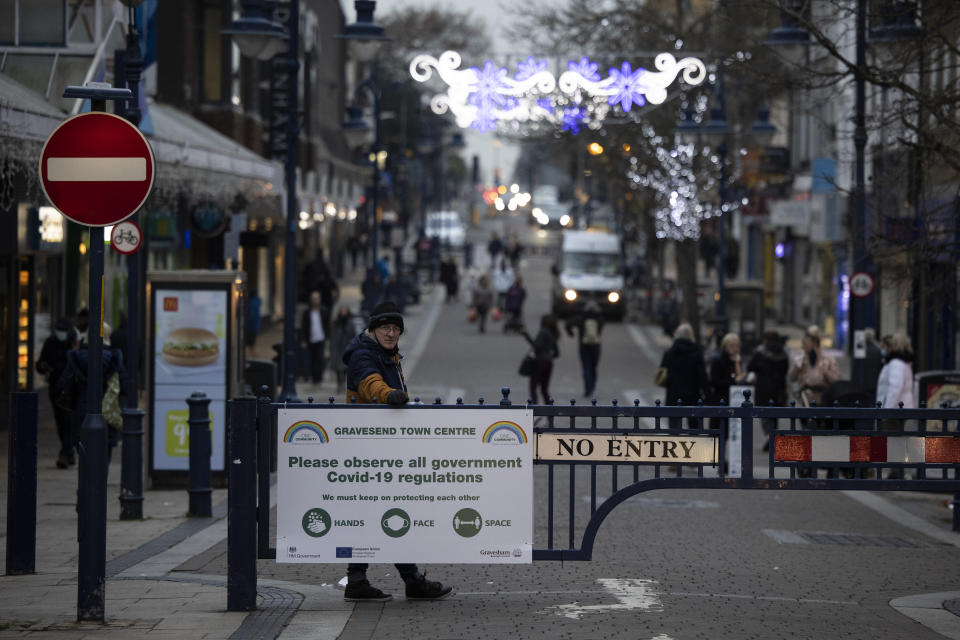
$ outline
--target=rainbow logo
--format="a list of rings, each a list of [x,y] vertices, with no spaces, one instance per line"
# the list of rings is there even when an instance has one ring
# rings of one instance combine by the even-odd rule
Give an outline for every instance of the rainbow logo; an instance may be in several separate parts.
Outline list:
[[[484,433],[482,439],[483,443],[502,444],[525,444],[528,440],[524,431],[520,426],[513,422],[505,421],[498,421],[487,428]]]
[[[283,443],[305,444],[317,444],[330,442],[326,431],[320,424],[310,421],[298,421],[289,427],[283,437]]]

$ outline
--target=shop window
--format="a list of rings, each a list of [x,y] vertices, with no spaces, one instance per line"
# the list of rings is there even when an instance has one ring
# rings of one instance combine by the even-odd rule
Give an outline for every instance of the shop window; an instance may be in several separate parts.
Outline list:
[[[64,46],[66,38],[65,33],[66,0],[0,0],[0,44],[20,46]]]
[[[220,6],[202,6],[201,58],[202,78],[202,97],[205,102],[220,102],[223,98],[223,87],[222,38],[220,32],[222,28],[222,12]]]

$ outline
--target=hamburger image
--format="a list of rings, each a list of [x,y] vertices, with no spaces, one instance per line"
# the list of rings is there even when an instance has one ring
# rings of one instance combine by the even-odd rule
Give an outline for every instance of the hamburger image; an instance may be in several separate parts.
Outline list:
[[[215,363],[219,356],[219,340],[213,332],[200,328],[180,328],[170,332],[167,336],[162,349],[162,354],[165,361],[172,365],[185,366],[200,366]]]

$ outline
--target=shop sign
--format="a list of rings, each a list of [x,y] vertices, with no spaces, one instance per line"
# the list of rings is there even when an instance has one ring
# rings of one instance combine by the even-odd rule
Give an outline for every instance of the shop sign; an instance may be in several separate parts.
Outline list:
[[[210,203],[197,205],[190,214],[190,226],[197,236],[202,237],[215,237],[220,235],[226,227],[229,217],[223,209]]]

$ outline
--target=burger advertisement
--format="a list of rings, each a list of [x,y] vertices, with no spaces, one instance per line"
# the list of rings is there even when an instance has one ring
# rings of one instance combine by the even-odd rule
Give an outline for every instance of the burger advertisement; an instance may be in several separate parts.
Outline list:
[[[186,399],[196,392],[203,392],[211,401],[209,408],[213,438],[211,470],[223,470],[225,439],[225,404],[227,397],[227,344],[228,292],[223,289],[170,289],[158,288],[154,291],[152,346],[153,427],[152,450],[153,470],[189,470],[189,411]]]

